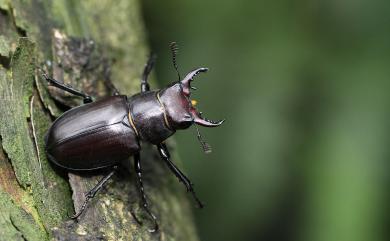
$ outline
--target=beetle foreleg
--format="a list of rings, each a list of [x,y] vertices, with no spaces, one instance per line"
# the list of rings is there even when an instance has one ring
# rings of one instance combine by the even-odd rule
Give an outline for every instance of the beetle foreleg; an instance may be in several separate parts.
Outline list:
[[[152,70],[155,63],[156,57],[156,56],[157,55],[151,54],[144,68],[144,69],[141,80],[141,92],[145,92],[150,90],[150,87],[148,81],[148,77]]]
[[[77,213],[70,217],[71,219],[75,219],[79,217],[85,210],[87,205],[90,200],[90,199],[94,198],[97,193],[104,185],[114,174],[117,169],[117,166],[114,166],[112,170],[104,177],[99,181],[97,185],[88,192],[85,195],[85,200],[79,211]]]
[[[156,217],[153,214],[150,210],[149,207],[143,185],[142,176],[142,170],[140,160],[140,154],[138,153],[134,155],[134,166],[137,177],[137,181],[138,185],[137,185],[142,201],[143,205],[142,203],[144,209],[152,219],[155,225],[154,229],[148,231],[151,232],[155,232],[159,229]]]
[[[91,96],[88,95],[82,91],[78,90],[71,86],[60,82],[59,81],[49,77],[48,76],[46,73],[43,73],[42,75],[51,85],[68,92],[77,96],[83,97],[83,101],[84,103],[88,103],[93,102]]]
[[[161,157],[165,162],[168,166],[169,168],[179,180],[181,182],[184,184],[188,192],[191,192],[192,195],[200,208],[203,208],[204,205],[202,203],[198,198],[195,193],[192,182],[178,169],[170,159],[170,154],[167,147],[164,143],[157,144],[157,148]]]

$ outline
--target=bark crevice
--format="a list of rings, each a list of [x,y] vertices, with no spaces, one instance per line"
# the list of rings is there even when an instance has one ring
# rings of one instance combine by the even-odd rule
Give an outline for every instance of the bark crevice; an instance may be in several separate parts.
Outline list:
[[[25,241],[28,241],[23,234],[16,224],[14,222],[12,218],[13,217],[9,217],[10,222],[17,232],[20,233],[21,238]]]

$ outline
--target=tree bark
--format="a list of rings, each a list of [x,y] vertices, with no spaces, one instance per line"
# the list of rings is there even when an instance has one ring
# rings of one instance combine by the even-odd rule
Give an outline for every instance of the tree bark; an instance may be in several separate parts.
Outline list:
[[[50,164],[46,158],[44,150],[44,136],[51,122],[62,113],[65,105],[75,105],[74,99],[61,93],[54,93],[41,78],[36,66],[41,66],[55,77],[97,96],[108,94],[103,85],[104,80],[111,78],[121,92],[130,95],[139,91],[140,76],[148,54],[138,0],[99,1],[87,0],[80,1],[72,0],[0,0],[0,149],[0,241],[21,240],[198,240],[192,217],[191,206],[183,189],[160,160],[156,152],[150,145],[143,144],[142,161],[144,172],[144,184],[153,211],[157,216],[161,232],[151,233],[147,230],[154,225],[139,205],[140,201],[135,185],[135,174],[129,170],[122,171],[110,181],[89,205],[85,214],[76,223],[68,218],[78,209],[84,200],[84,194],[102,177],[102,173],[67,173]],[[144,224],[140,226],[133,217],[131,210]],[[57,96],[55,102],[51,96]],[[178,159],[174,152],[173,159]],[[169,145],[174,147],[172,140]]]

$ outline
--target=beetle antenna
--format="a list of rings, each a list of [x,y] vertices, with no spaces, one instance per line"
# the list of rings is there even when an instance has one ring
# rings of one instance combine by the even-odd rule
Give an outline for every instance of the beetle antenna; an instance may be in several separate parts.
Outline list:
[[[178,68],[177,61],[176,62],[177,53],[179,49],[179,48],[176,42],[171,42],[170,45],[170,47],[172,55],[172,60],[173,64],[178,76],[178,79],[180,82],[181,78]]]
[[[201,145],[204,152],[204,153],[208,154],[212,152],[212,148],[211,147],[208,143],[204,141],[200,133],[198,126],[195,125],[197,132],[197,137]]]

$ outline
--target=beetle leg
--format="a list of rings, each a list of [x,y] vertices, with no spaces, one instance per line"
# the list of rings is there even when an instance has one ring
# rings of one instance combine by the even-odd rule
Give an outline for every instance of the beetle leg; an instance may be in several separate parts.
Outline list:
[[[117,96],[115,95],[120,95],[120,93],[113,83],[110,77],[110,69],[108,61],[104,61],[104,83],[106,87],[110,92],[112,95]]]
[[[90,199],[94,198],[98,191],[106,184],[109,179],[113,176],[117,169],[117,166],[114,166],[112,170],[104,177],[99,181],[97,185],[88,192],[85,195],[85,200],[79,211],[77,213],[70,217],[71,219],[75,219],[79,217],[85,210],[87,205],[90,200]]]
[[[107,78],[104,82],[107,88],[109,89],[110,93],[112,93],[112,95],[117,96],[115,95],[120,95],[120,93],[113,83],[112,84],[112,80],[108,78],[108,80]]]
[[[49,77],[48,76],[46,73],[43,73],[42,75],[51,85],[68,92],[77,96],[83,97],[83,101],[84,103],[88,103],[92,102],[92,100],[91,96],[88,95],[82,91],[78,90],[71,86],[60,82],[59,81]]]
[[[142,170],[140,160],[140,153],[136,153],[134,156],[134,165],[135,171],[137,175],[137,181],[138,185],[137,185],[142,201],[144,210],[146,211],[153,221],[155,226],[152,230],[149,230],[149,232],[155,232],[159,229],[156,217],[153,214],[150,210],[149,207],[143,185],[142,176]]]
[[[200,208],[203,208],[204,205],[202,203],[198,198],[195,193],[192,182],[178,169],[170,159],[170,154],[167,147],[164,143],[157,144],[157,148],[161,157],[165,162],[169,168],[179,180],[181,182],[184,184],[188,192],[190,192]]]
[[[144,68],[144,70],[141,79],[141,93],[144,92],[151,90],[148,82],[148,77],[152,70],[156,60],[156,56],[155,54],[151,54]]]

